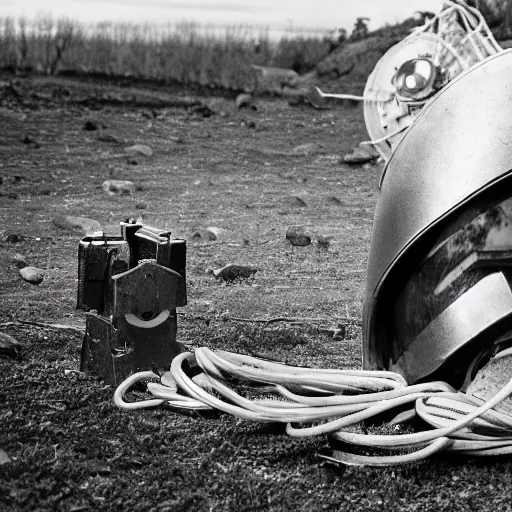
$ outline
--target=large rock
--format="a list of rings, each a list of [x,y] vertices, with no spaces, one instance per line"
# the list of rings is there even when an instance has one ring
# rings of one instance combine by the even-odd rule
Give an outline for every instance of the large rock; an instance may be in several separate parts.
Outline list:
[[[22,268],[19,272],[21,277],[27,282],[31,284],[38,285],[42,282],[44,278],[44,274],[43,270],[36,267],[30,266]]]

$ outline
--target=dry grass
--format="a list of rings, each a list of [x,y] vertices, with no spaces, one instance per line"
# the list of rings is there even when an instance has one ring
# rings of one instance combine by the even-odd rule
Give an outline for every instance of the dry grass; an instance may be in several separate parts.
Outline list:
[[[306,34],[292,37],[286,35],[279,41],[271,40],[268,32],[259,31],[247,26],[226,27],[223,32],[191,23],[183,22],[175,25],[157,26],[148,24],[102,23],[86,26],[70,20],[41,17],[33,20],[6,18],[0,19],[0,67],[16,70],[31,69],[48,74],[54,74],[59,71],[69,71],[122,76],[128,75],[184,84],[194,84],[238,90],[253,90],[255,83],[255,77],[251,65],[273,66],[290,68],[300,73],[306,72],[314,68],[318,62],[328,54],[333,45],[326,36]]]

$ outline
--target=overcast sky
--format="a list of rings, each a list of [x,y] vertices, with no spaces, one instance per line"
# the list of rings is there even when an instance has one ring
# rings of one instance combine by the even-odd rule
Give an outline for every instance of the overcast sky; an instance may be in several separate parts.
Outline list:
[[[274,0],[83,0],[0,0],[0,16],[16,16],[25,15],[31,17],[38,13],[52,14],[56,16],[65,16],[81,21],[94,21],[113,20],[139,22],[143,21],[171,23],[183,20],[194,21],[205,24],[246,24],[279,27],[315,27],[330,28],[343,27],[351,30],[356,16],[366,16],[371,18],[371,28],[376,28],[387,22],[391,23],[402,20],[418,10],[428,10],[438,12],[443,0]]]

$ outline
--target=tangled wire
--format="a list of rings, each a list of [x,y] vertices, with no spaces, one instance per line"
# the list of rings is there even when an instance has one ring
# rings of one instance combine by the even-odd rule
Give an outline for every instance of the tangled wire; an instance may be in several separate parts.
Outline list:
[[[443,450],[473,456],[492,456],[512,453],[512,418],[493,409],[512,393],[512,380],[497,394],[487,402],[457,391],[445,382],[431,382],[409,386],[400,374],[384,371],[314,369],[290,366],[285,364],[219,350],[215,351],[204,347],[180,354],[173,360],[170,371],[160,376],[150,371],[137,373],[127,378],[115,391],[114,402],[120,408],[130,410],[167,404],[178,409],[205,410],[216,409],[250,421],[287,423],[286,433],[294,438],[327,434],[336,440],[361,447],[401,452],[397,454],[369,456],[336,451],[333,457],[321,456],[329,460],[349,465],[385,466],[419,461]],[[355,433],[344,430],[382,414],[401,410],[389,423],[397,425],[418,416],[433,428],[421,432],[389,435]],[[277,398],[247,399],[229,387],[229,382],[248,383],[256,390],[277,395]],[[138,382],[145,382],[153,398],[135,402],[124,401],[125,394]]]

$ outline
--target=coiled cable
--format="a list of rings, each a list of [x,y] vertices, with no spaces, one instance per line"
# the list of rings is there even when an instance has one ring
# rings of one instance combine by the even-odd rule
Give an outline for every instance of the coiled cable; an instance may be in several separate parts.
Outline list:
[[[197,410],[216,409],[249,421],[286,423],[286,433],[293,437],[328,435],[334,440],[365,449],[376,449],[403,452],[397,455],[373,456],[335,451],[333,457],[321,456],[328,460],[350,465],[391,465],[419,461],[443,450],[473,456],[503,455],[512,453],[512,418],[493,409],[512,393],[512,379],[490,400],[486,402],[457,391],[445,382],[436,382],[408,385],[401,375],[387,371],[316,369],[292,366],[249,356],[203,347],[191,352],[185,352],[174,358],[170,370],[161,376],[149,371],[134,374],[119,385],[114,395],[114,402],[120,408],[129,410],[159,406],[165,403],[175,408]],[[421,432],[401,434],[364,434],[347,430],[381,414],[396,412],[390,423],[396,425],[419,415],[432,428]],[[251,385],[251,389],[272,393],[274,398],[246,399],[229,385],[234,382]],[[125,394],[138,382],[145,382],[152,399],[135,402],[124,401]],[[191,378],[183,366],[186,362],[188,369],[196,367],[201,372]]]

